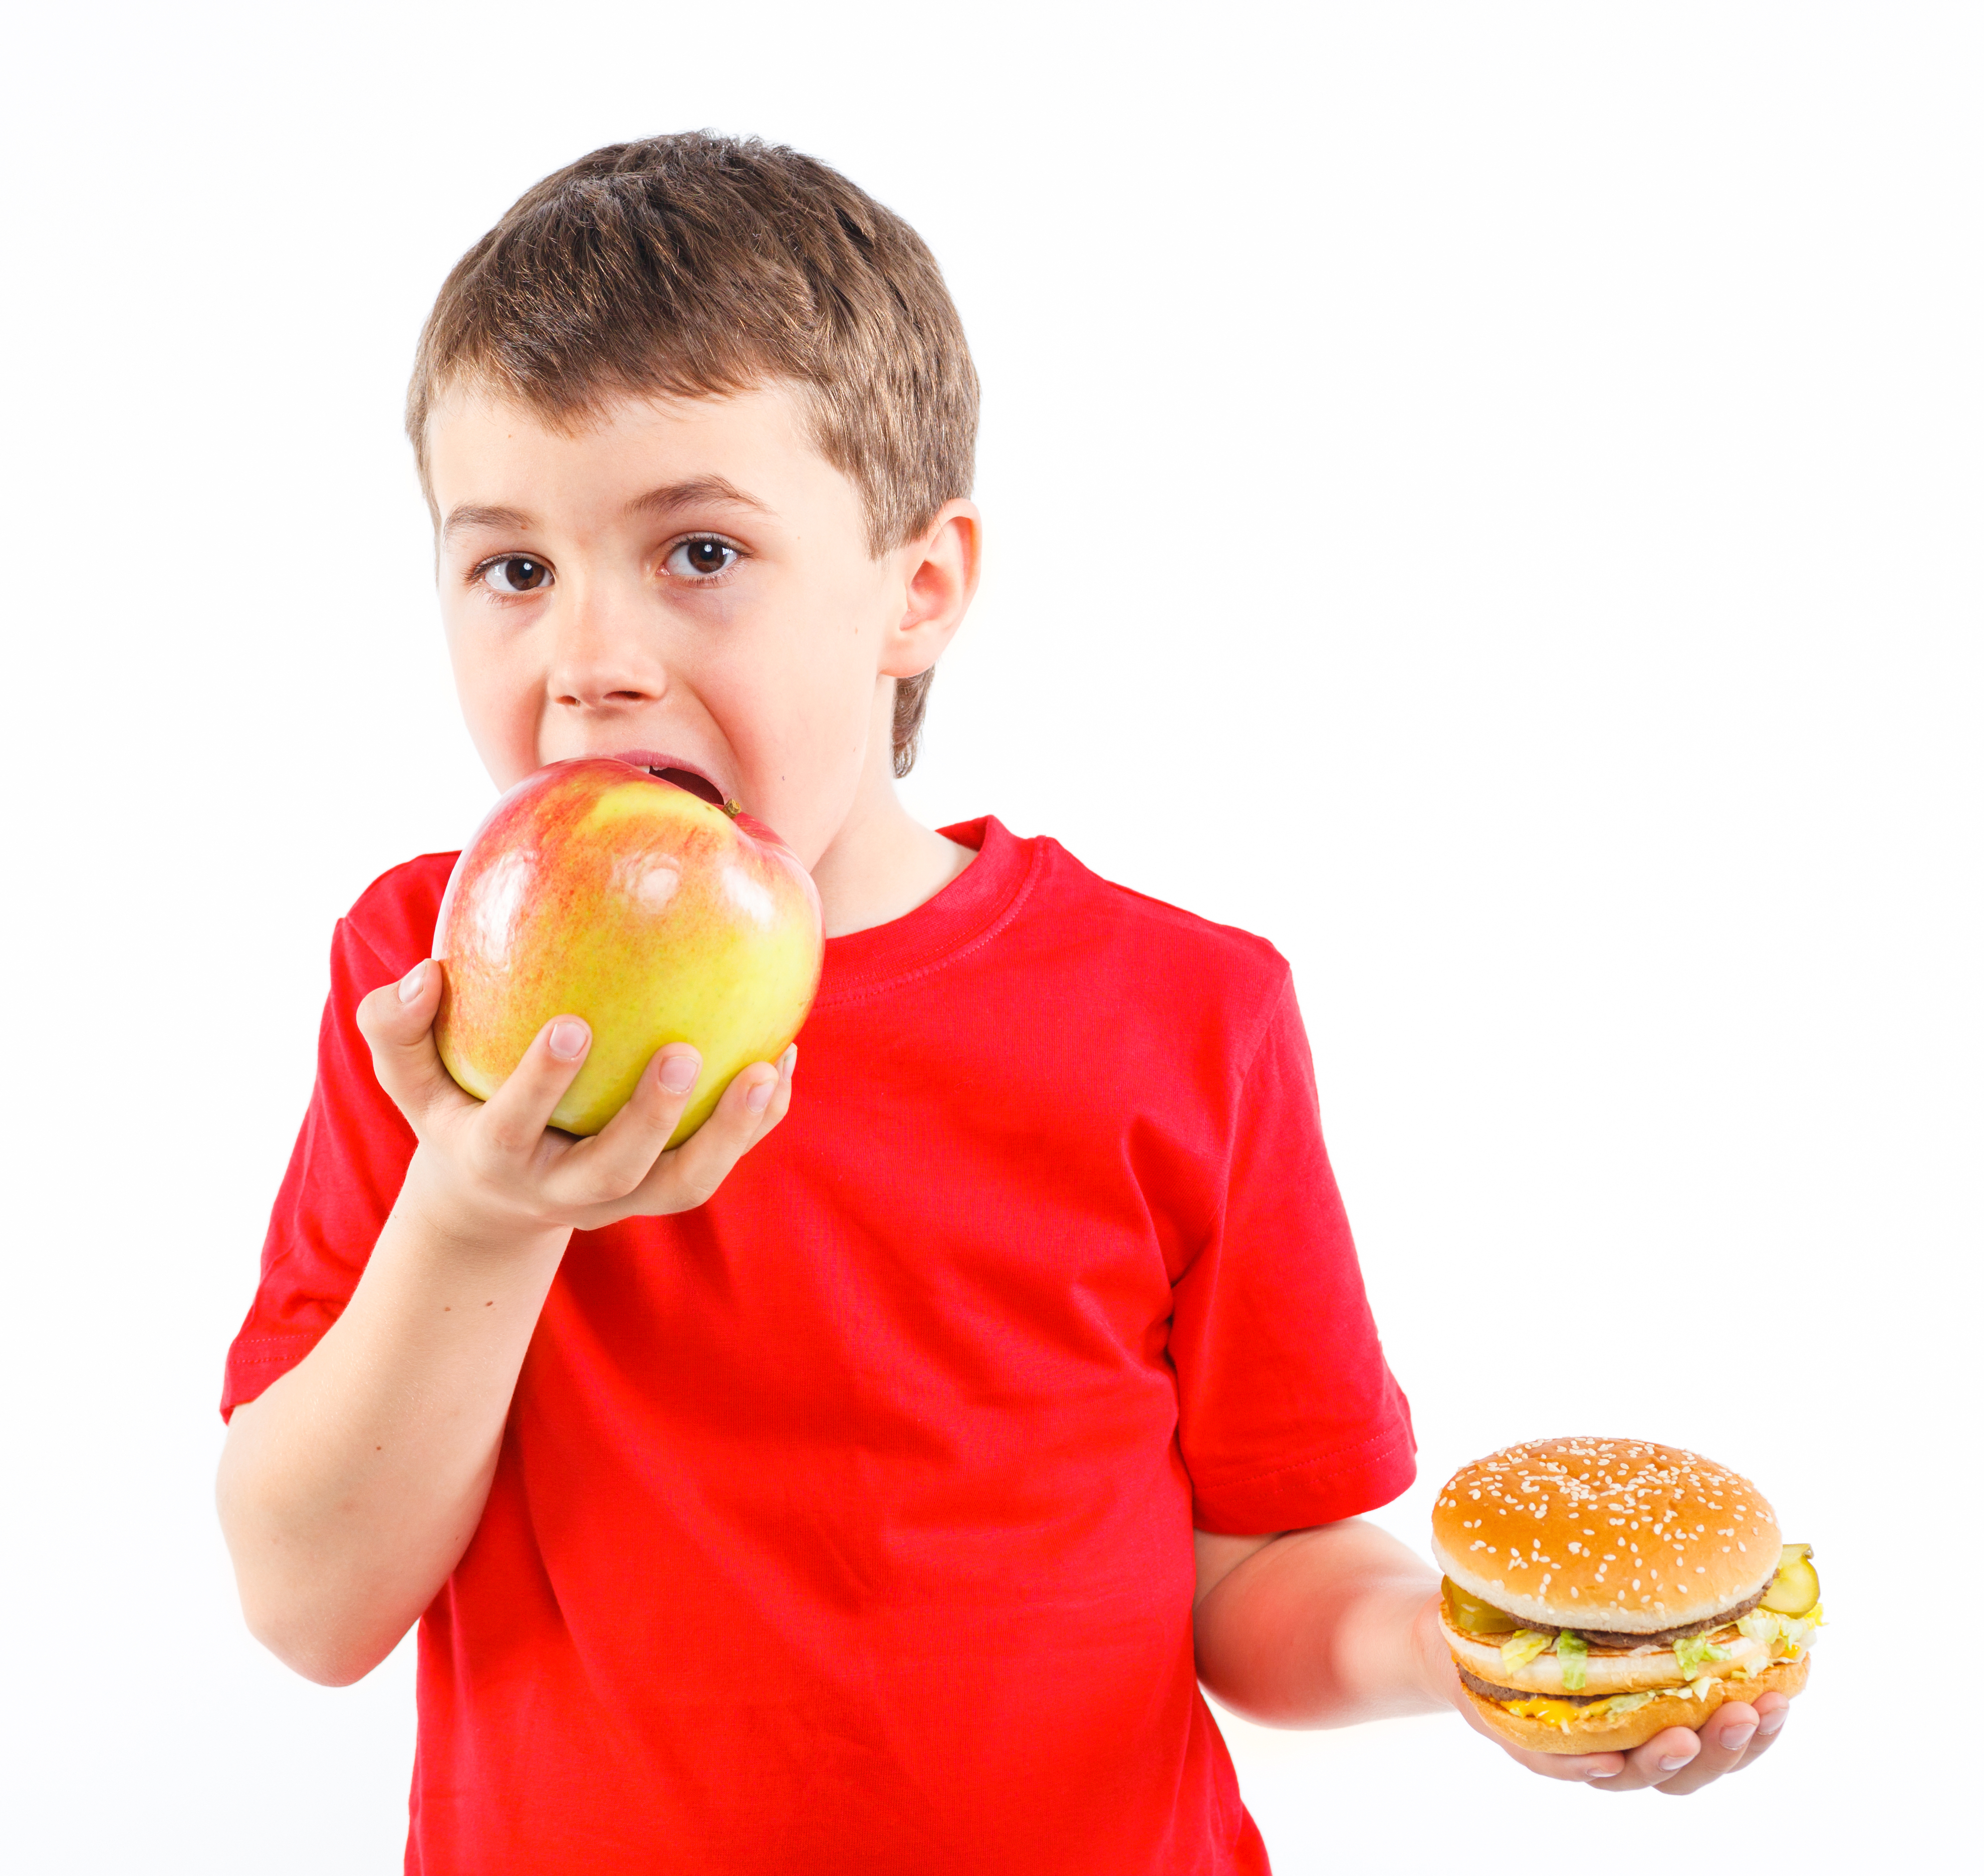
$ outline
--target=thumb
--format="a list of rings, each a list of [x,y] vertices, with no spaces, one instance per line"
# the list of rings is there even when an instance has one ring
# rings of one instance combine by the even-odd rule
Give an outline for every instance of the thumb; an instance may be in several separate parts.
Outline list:
[[[444,1069],[434,1039],[433,1029],[444,986],[443,968],[437,960],[427,959],[417,965],[399,981],[377,988],[361,1001],[356,1012],[358,1027],[370,1049],[376,1076],[382,1086],[418,1134],[437,1109],[468,1102]]]

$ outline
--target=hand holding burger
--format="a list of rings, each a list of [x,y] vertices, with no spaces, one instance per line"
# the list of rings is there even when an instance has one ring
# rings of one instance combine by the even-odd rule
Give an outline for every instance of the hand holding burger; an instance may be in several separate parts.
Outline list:
[[[1633,1753],[1675,1728],[1698,1729],[1725,1703],[1744,1703],[1725,1730],[1748,1741],[1749,1725],[1781,1723],[1783,1702],[1806,1684],[1811,1639],[1821,1618],[1809,1546],[1784,1544],[1770,1506],[1747,1480],[1692,1453],[1642,1441],[1563,1438],[1510,1448],[1461,1468],[1440,1492],[1433,1513],[1434,1555],[1446,1576],[1437,1614],[1467,1713],[1477,1727],[1527,1755],[1549,1755],[1570,1773],[1570,1756]],[[1610,1759],[1573,1775],[1607,1777]]]

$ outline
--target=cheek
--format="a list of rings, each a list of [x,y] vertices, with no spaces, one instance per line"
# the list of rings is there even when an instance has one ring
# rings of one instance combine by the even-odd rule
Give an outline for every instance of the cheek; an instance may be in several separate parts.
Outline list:
[[[537,744],[541,690],[518,666],[514,649],[491,643],[486,636],[451,629],[447,638],[450,657],[464,720],[484,763],[500,786],[508,787],[539,767]]]
[[[795,649],[787,665],[788,681],[782,686],[778,732],[781,743],[803,751],[815,767],[829,770],[856,760],[867,737],[876,680],[872,647],[843,626],[838,632],[823,635]]]
[[[779,594],[770,606],[753,608],[755,629],[739,630],[725,655],[702,671],[705,701],[733,720],[745,735],[783,750],[803,751],[814,761],[834,753],[842,753],[865,733],[874,691],[876,657],[870,596],[843,591],[845,582],[823,582],[806,602],[791,603],[796,595]]]

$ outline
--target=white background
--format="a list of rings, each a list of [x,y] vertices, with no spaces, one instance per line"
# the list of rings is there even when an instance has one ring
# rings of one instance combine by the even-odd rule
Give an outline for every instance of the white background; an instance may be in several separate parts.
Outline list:
[[[833,161],[921,229],[947,268],[984,374],[984,596],[936,686],[917,809],[1055,834],[1102,873],[1272,937],[1297,968],[1331,1139],[1392,1357],[1416,1405],[1423,1482],[1383,1518],[1417,1544],[1432,1487],[1460,1461],[1523,1436],[1617,1431],[1693,1445],[1752,1474],[1820,1558],[1834,1624],[1779,1750],[1682,1809],[1532,1780],[1450,1719],[1309,1737],[1229,1730],[1278,1870],[1446,1871],[1462,1842],[1627,1874],[1715,1861],[1817,1871],[1952,1861],[1969,1710],[1938,1652],[1974,1603],[1979,884],[1980,26],[1969,5],[736,6],[49,8],[12,30],[5,120],[7,1220],[3,1854],[21,1871],[382,1871],[397,1867],[412,1732],[407,1650],[354,1690],[308,1686],[245,1637],[209,1505],[222,1352],[252,1293],[261,1228],[307,1089],[330,923],[373,875],[411,853],[458,845],[491,795],[453,712],[399,402],[417,324],[451,261],[538,176],[608,139],[702,124],[785,140]]]

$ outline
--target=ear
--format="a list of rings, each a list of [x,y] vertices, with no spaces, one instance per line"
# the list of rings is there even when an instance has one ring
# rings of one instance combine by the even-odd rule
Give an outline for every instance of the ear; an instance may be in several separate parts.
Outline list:
[[[944,505],[928,529],[891,555],[900,576],[904,604],[900,619],[885,633],[878,674],[901,679],[917,676],[934,665],[961,623],[978,585],[982,548],[982,521],[974,504],[959,498]]]

